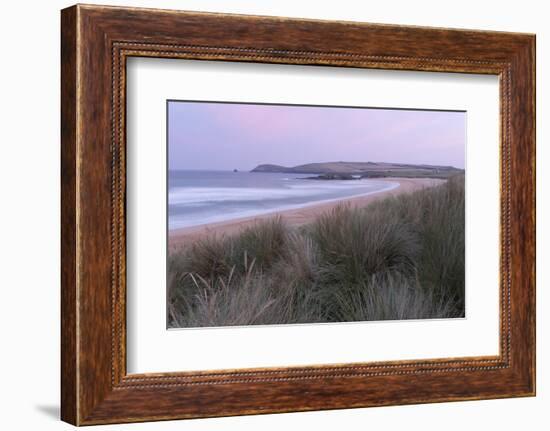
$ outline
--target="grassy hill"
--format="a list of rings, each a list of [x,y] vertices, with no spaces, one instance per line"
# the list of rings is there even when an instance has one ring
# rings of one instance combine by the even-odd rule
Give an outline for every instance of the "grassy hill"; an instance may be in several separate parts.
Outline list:
[[[328,174],[345,175],[358,175],[364,178],[375,177],[418,177],[441,178],[448,178],[464,171],[450,166],[420,165],[379,162],[349,162],[339,161],[335,162],[312,163],[289,167],[271,164],[260,164],[250,172],[290,173],[303,174],[315,174],[324,175]]]

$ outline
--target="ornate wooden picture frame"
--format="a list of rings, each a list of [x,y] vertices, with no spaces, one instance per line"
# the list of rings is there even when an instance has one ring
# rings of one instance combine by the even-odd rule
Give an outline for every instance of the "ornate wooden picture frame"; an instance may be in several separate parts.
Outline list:
[[[535,395],[535,35],[414,27],[110,7],[77,5],[62,11],[61,44],[62,234],[61,419],[76,425],[82,425],[406,404],[526,396]],[[214,370],[129,375],[126,370],[126,282],[125,237],[126,149],[126,59],[137,56],[164,58],[332,66],[358,68],[469,73],[498,75],[500,84],[500,210],[500,354],[496,356],[270,368]]]

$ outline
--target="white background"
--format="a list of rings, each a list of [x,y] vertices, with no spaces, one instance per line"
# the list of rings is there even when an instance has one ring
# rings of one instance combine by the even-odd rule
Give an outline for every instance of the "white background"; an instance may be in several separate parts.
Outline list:
[[[141,58],[128,60],[128,85],[127,152],[128,174],[127,225],[128,373],[360,362],[470,356],[494,356],[498,354],[499,314],[499,225],[494,221],[499,219],[499,82],[496,76],[298,66]],[[166,197],[166,99],[244,101],[347,106],[410,107],[430,109],[454,109],[467,111],[466,197],[466,319],[458,319],[301,325],[282,325],[166,330]]]
[[[59,405],[59,45],[59,10],[70,2],[53,1],[4,2],[0,19],[2,54],[0,87],[2,156],[0,160],[0,179],[2,198],[0,217],[1,286],[3,295],[0,305],[2,340],[0,396],[2,408],[0,427],[11,430],[26,429],[54,430],[71,428],[57,420]],[[99,427],[95,429],[198,430],[314,429],[319,430],[348,429],[466,430],[485,427],[498,430],[547,429],[550,418],[548,408],[550,395],[548,312],[550,306],[549,297],[544,288],[549,283],[550,271],[544,265],[550,258],[550,232],[547,221],[550,217],[550,171],[541,168],[550,164],[550,151],[546,145],[550,128],[544,119],[550,117],[549,66],[550,39],[549,16],[542,1],[464,1],[459,2],[419,1],[358,2],[353,0],[327,1],[270,0],[124,1],[112,2],[104,0],[104,4],[113,4],[241,13],[365,21],[385,23],[532,32],[537,32],[538,194],[537,200],[538,236],[538,320],[538,397],[534,398],[500,400],[259,416]]]

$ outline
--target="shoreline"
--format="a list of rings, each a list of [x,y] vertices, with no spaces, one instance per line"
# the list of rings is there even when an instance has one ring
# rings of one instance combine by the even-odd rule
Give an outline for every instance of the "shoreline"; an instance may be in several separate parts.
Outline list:
[[[257,221],[264,220],[280,215],[289,226],[298,226],[306,224],[312,221],[319,215],[343,203],[348,203],[354,206],[365,206],[374,201],[405,193],[410,193],[425,188],[442,184],[447,180],[428,178],[396,178],[390,177],[382,180],[398,184],[397,186],[370,193],[339,199],[312,203],[297,208],[278,210],[263,214],[239,218],[207,224],[176,229],[168,231],[168,245],[169,251],[176,251],[191,242],[209,235],[229,235],[236,234]]]
[[[270,209],[239,216],[229,219],[216,220],[198,225],[186,226],[173,229],[168,231],[171,232],[184,231],[190,229],[196,229],[204,227],[236,221],[273,215],[281,213],[285,213],[289,211],[298,210],[314,206],[328,204],[336,202],[340,202],[344,200],[353,199],[386,192],[399,187],[400,185],[397,181],[391,180],[393,181],[385,181],[389,184],[386,187],[376,190],[349,196],[325,199],[299,204],[291,204],[280,207],[276,209]]]

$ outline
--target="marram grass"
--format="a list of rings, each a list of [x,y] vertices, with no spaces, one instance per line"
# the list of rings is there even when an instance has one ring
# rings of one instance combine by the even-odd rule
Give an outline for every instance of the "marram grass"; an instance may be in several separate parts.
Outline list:
[[[309,225],[292,229],[279,217],[257,223],[235,236],[211,236],[200,240],[183,250],[170,256],[168,266],[168,327],[185,327],[363,321],[464,317],[465,208],[464,203],[464,175],[450,178],[445,184],[375,202],[362,209],[341,205],[322,215]]]

